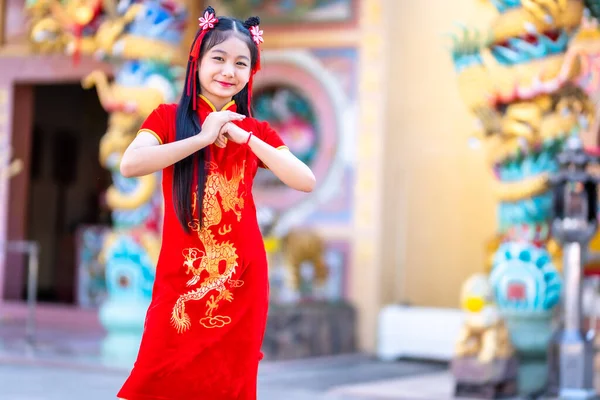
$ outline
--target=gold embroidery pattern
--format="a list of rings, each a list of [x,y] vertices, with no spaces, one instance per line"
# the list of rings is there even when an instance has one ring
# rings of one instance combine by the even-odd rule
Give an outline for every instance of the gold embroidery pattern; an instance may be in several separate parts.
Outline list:
[[[231,225],[226,225],[219,229],[218,233],[221,235],[225,235],[232,231]]]
[[[203,299],[212,291],[217,291],[216,295],[212,293],[206,303],[207,308],[205,317],[200,320],[200,324],[207,328],[221,328],[232,322],[229,316],[218,315],[214,314],[221,301],[233,301],[233,293],[224,285],[228,283],[230,289],[243,286],[243,281],[231,279],[237,265],[238,256],[234,245],[228,241],[218,242],[210,228],[218,225],[221,221],[223,212],[231,211],[235,213],[237,220],[241,221],[241,212],[244,206],[243,195],[238,196],[240,183],[244,178],[245,162],[240,167],[234,167],[230,180],[219,173],[216,164],[209,163],[209,173],[207,177],[203,202],[204,208],[202,230],[197,219],[190,223],[190,227],[198,236],[205,249],[187,248],[183,250],[183,265],[186,269],[186,274],[192,274],[192,278],[187,282],[187,286],[194,286],[199,284],[199,287],[180,296],[173,307],[171,322],[179,333],[187,331],[191,325],[190,317],[185,311],[185,305],[187,301],[198,301]],[[194,195],[192,207],[195,215],[197,198]],[[217,232],[223,235],[227,232],[227,228],[222,228]],[[219,265],[225,263],[224,271],[220,274]],[[206,277],[200,282],[203,271]],[[221,199],[219,204],[218,193]]]

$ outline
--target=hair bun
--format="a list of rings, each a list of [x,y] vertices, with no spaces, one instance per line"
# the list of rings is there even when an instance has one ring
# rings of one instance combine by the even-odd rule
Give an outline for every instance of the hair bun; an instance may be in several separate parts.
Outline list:
[[[244,22],[244,26],[249,29],[250,27],[257,26],[260,24],[260,19],[258,16],[254,16],[249,18]]]
[[[209,6],[204,10],[203,15],[208,12],[210,14],[216,15],[216,13],[213,7],[211,6]]]

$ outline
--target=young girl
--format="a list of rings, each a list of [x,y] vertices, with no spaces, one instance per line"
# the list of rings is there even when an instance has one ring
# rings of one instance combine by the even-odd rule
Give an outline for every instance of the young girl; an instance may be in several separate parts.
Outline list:
[[[208,6],[200,20],[200,28],[191,47],[184,90],[179,105],[163,104],[150,114],[122,158],[120,170],[125,177],[140,176],[163,170],[164,219],[162,247],[157,267],[152,301],[147,313],[144,332],[136,364],[118,396],[128,400],[239,400],[256,399],[256,384],[261,345],[267,319],[268,285],[266,254],[257,221],[256,210],[251,191],[257,168],[268,168],[289,187],[306,192],[313,190],[315,179],[309,168],[290,153],[278,135],[268,124],[250,117],[250,104],[253,78],[260,65],[258,45],[263,42],[258,17],[253,17],[244,22],[228,17],[216,17],[213,9]]]

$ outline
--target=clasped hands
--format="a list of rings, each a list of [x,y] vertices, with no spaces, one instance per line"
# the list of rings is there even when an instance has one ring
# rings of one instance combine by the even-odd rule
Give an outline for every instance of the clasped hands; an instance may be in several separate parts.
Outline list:
[[[241,144],[246,143],[249,137],[250,133],[244,130],[233,123],[235,121],[240,121],[246,118],[246,116],[231,111],[225,110],[227,111],[213,112],[208,115],[203,124],[201,133],[209,142],[214,144],[221,148],[225,147],[228,140],[231,140],[235,143]]]

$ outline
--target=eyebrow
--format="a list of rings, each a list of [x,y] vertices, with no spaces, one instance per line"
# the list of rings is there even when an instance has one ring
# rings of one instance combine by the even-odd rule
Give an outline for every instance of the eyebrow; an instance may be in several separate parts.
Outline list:
[[[226,55],[228,55],[228,53],[223,50],[218,49],[214,49],[210,52],[215,52],[220,53]],[[242,55],[239,55],[238,58],[242,58],[247,60],[249,63],[250,59],[246,56]]]

